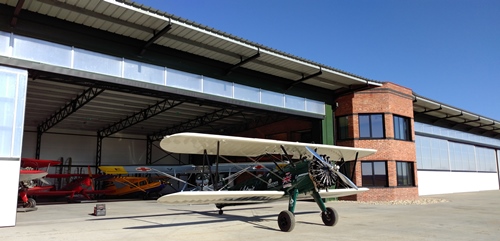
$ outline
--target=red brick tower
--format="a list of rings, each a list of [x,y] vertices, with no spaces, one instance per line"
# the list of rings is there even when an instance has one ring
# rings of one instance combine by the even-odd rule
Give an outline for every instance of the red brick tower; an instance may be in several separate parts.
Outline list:
[[[343,96],[337,99],[338,106],[335,112],[336,120],[336,145],[345,146],[376,149],[377,153],[348,165],[355,170],[353,180],[358,186],[367,187],[369,191],[350,198],[361,201],[413,200],[418,198],[415,137],[413,126],[413,97],[412,90],[392,83],[386,82],[383,86]]]

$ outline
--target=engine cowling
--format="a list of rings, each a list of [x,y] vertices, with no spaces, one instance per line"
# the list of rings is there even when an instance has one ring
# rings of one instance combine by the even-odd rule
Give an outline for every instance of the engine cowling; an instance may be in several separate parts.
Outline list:
[[[314,159],[309,162],[309,167],[308,169],[309,175],[312,181],[314,182],[316,189],[327,189],[332,186],[336,183],[338,177],[333,168],[336,168],[316,158],[312,158]]]

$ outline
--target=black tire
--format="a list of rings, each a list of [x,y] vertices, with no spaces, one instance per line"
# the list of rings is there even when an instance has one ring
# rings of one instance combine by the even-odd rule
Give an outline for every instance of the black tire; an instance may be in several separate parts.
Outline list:
[[[25,208],[32,208],[36,207],[36,202],[33,198],[29,198],[27,203],[26,203],[22,206]]]
[[[218,214],[221,215],[223,214],[223,210],[221,209],[219,209]]]
[[[293,230],[295,225],[295,218],[293,213],[287,210],[285,210],[281,212],[278,217],[278,224],[281,231],[285,232],[289,232]]]
[[[333,208],[327,207],[325,213],[324,211],[321,215],[323,223],[327,226],[335,226],[338,221],[338,216],[337,212]]]

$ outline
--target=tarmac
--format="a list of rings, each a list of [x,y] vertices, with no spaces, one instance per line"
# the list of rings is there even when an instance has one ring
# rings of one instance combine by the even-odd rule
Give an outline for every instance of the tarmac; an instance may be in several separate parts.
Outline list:
[[[429,201],[437,200],[442,202],[432,202],[424,205],[412,204],[370,203],[339,201],[330,201],[326,205],[336,209],[340,217],[336,227],[323,226],[317,205],[313,202],[303,201],[298,202],[295,212],[296,225],[293,231],[286,233],[279,230],[276,220],[280,211],[287,209],[287,201],[243,206],[226,207],[222,216],[213,205],[178,205],[174,206],[159,204],[154,200],[124,201],[104,201],[85,203],[57,204],[38,204],[38,211],[26,212],[18,212],[16,226],[0,228],[0,240],[66,240],[167,240],[171,241],[192,240],[284,240],[288,241],[297,240],[305,241],[316,240],[500,240],[500,191],[484,191],[480,192],[425,196],[420,198]],[[105,216],[92,215],[97,204],[105,204]]]

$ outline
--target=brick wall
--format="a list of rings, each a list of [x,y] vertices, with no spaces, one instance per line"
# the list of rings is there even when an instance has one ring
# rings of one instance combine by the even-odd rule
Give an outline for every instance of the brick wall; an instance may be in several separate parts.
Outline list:
[[[412,200],[418,198],[418,193],[416,171],[416,150],[414,141],[415,137],[413,126],[413,99],[411,90],[392,83],[386,82],[380,87],[358,92],[337,98],[338,107],[335,113],[336,116],[347,116],[349,125],[349,139],[345,140],[337,140],[336,145],[376,149],[378,153],[361,159],[356,164],[355,176],[353,180],[357,185],[362,186],[361,165],[360,161],[386,161],[387,165],[388,187],[373,187],[365,193],[345,198],[350,200],[377,201],[402,200]],[[358,114],[368,114],[370,113],[383,114],[385,127],[384,131],[385,139],[359,139],[359,129]],[[397,176],[396,161],[403,161],[410,162],[414,167],[415,186],[411,187],[397,187]],[[410,118],[411,132],[411,141],[394,140],[394,134],[393,115],[401,116]]]

